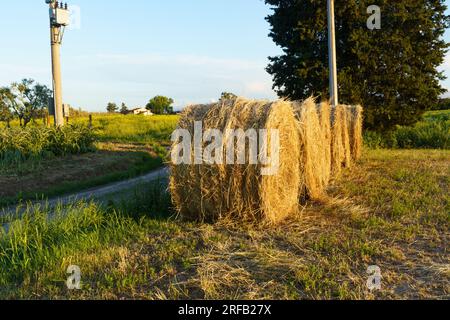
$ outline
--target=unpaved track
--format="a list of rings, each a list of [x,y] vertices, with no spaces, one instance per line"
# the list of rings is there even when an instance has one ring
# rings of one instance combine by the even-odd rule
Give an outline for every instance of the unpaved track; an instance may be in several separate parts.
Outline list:
[[[147,183],[165,178],[169,175],[169,169],[165,167],[139,177],[94,188],[84,191],[60,197],[56,197],[45,201],[32,202],[35,204],[47,205],[50,207],[54,207],[58,205],[66,205],[78,200],[89,200],[104,197],[108,195],[131,189],[138,186],[143,183]],[[1,210],[0,215],[3,215],[16,212],[16,206],[11,206],[11,207]]]

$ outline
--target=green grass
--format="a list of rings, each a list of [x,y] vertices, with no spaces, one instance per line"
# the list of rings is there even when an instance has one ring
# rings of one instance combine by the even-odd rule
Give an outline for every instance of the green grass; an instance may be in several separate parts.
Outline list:
[[[10,228],[0,236],[0,298],[45,299],[302,299],[444,299],[450,295],[450,272],[448,253],[450,219],[449,176],[450,151],[434,150],[366,150],[364,157],[358,166],[346,172],[330,188],[330,198],[320,203],[312,203],[278,227],[261,229],[255,226],[219,222],[215,224],[186,223],[176,219],[170,209],[170,198],[165,192],[164,183],[145,185],[119,197],[113,196],[98,203],[79,203],[57,211],[56,219],[48,219],[50,210],[43,208],[31,209],[22,219],[10,218],[13,222]],[[368,292],[366,268],[371,265],[381,266],[383,278],[382,291]],[[82,291],[69,291],[65,285],[68,265],[79,265],[82,272]]]
[[[79,125],[69,125],[62,128],[55,128],[37,127],[2,129],[0,132],[0,163],[2,166],[13,165],[18,165],[29,159],[39,160],[57,156],[62,156],[70,154],[76,154],[88,152],[93,150],[94,134],[87,126]]]
[[[93,126],[99,140],[104,142],[129,143],[150,144],[163,142],[166,146],[170,141],[170,137],[178,122],[178,116],[169,115],[155,116],[149,117],[129,115],[93,115]],[[75,120],[76,123],[88,123],[88,118],[80,118]]]
[[[151,117],[98,114],[93,116],[93,133],[97,142],[94,150],[83,148],[75,149],[77,140],[70,139],[70,135],[65,134],[49,139],[49,135],[60,132],[68,132],[74,128],[86,128],[89,122],[89,117],[72,119],[71,124],[62,130],[50,129],[43,128],[40,121],[36,121],[25,129],[18,128],[18,123],[12,122],[13,129],[9,130],[4,129],[0,130],[0,207],[21,201],[32,200],[56,196],[129,178],[147,173],[162,166],[167,159],[171,133],[175,128],[178,120],[178,116],[157,116]],[[89,152],[85,155],[75,156],[68,156],[69,151]],[[59,143],[60,150],[55,147],[55,141]],[[15,139],[9,139],[13,131]],[[2,140],[2,135],[9,138]],[[73,146],[73,150],[66,150]],[[6,143],[1,141],[14,141]]]
[[[97,135],[101,140],[109,142],[151,142],[154,140],[170,140],[170,136],[178,121],[179,116],[175,115],[157,115],[149,117],[136,115],[104,114],[92,114],[93,122],[93,126]],[[86,125],[89,124],[89,117],[79,117],[71,119],[71,123],[82,124]],[[29,125],[31,127],[42,127],[42,120],[36,120]],[[12,127],[18,127],[18,121],[11,122]]]
[[[450,149],[450,110],[445,110],[441,111],[433,111],[426,114],[421,122],[417,123],[415,126],[407,127],[399,126],[393,131],[382,134],[370,131],[365,133],[365,145],[371,148],[388,148],[411,149],[415,148],[434,149]]]

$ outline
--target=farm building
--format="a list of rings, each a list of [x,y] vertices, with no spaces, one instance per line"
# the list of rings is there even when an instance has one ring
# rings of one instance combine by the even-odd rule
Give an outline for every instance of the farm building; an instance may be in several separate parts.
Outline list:
[[[130,114],[138,115],[151,116],[155,115],[151,112],[151,111],[145,108],[136,108],[132,110],[131,109]]]

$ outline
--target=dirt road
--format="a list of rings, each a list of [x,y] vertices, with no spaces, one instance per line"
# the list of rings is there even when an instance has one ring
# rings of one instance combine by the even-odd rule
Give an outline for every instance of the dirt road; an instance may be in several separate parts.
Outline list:
[[[74,201],[81,200],[88,200],[105,197],[105,196],[125,190],[131,189],[141,184],[150,182],[167,177],[169,172],[168,168],[164,167],[155,171],[153,171],[145,175],[124,181],[118,182],[103,186],[72,194],[53,198],[46,201],[38,201],[33,204],[47,204],[51,207],[61,204],[66,205]],[[0,210],[0,215],[3,215],[16,212],[16,206],[12,206],[1,211]]]

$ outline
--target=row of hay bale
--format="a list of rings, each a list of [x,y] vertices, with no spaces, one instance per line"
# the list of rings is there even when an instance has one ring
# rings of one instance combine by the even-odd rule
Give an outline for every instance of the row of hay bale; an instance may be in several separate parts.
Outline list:
[[[229,129],[257,129],[276,130],[279,134],[279,167],[274,175],[262,175],[265,164],[195,163],[196,148],[204,149],[211,145],[211,141],[202,141],[200,145],[191,144],[191,152],[192,162],[188,164],[171,164],[170,189],[174,205],[182,217],[192,220],[213,221],[223,218],[249,222],[258,221],[274,225],[297,211],[300,203],[307,199],[320,199],[325,193],[330,180],[339,174],[343,168],[348,167],[361,156],[362,142],[362,108],[341,105],[333,109],[327,102],[318,104],[311,98],[301,102],[290,102],[282,100],[274,102],[249,100],[238,98],[208,105],[190,106],[182,113],[178,128],[188,131],[193,138],[196,134],[195,123],[201,122],[205,133],[209,128],[225,132]],[[225,154],[232,138],[226,135],[216,148]],[[249,147],[246,151],[247,161],[251,155]],[[266,151],[269,158],[273,155],[268,147]],[[174,141],[173,152],[180,141]]]

